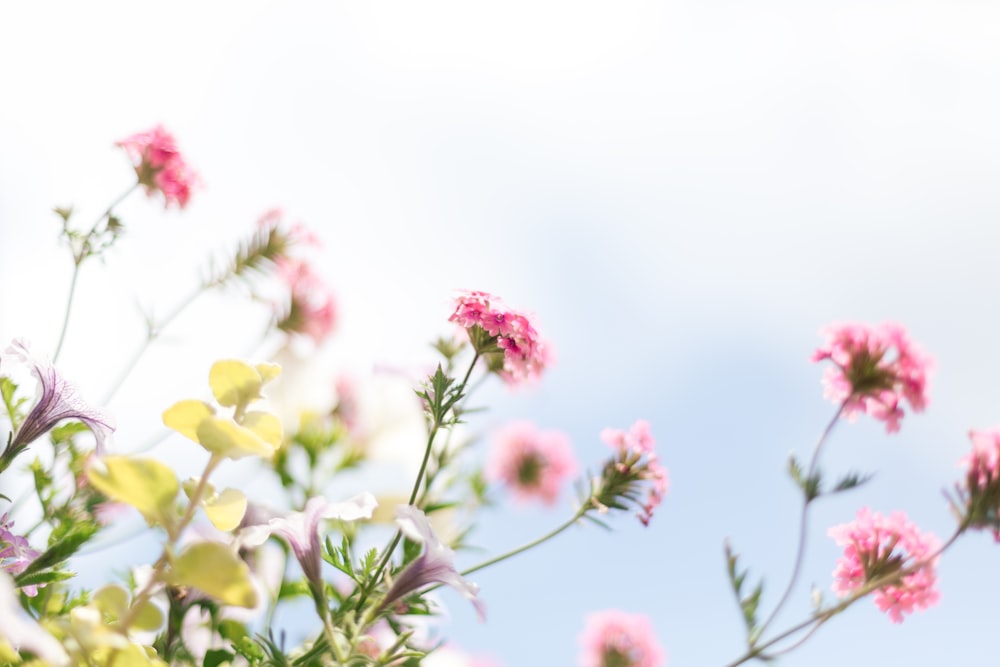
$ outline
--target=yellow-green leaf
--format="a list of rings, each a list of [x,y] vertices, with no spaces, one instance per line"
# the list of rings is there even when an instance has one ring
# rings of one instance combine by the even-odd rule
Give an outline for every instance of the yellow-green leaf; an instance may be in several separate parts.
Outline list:
[[[271,456],[275,451],[275,447],[247,428],[242,427],[227,419],[213,417],[203,421],[197,429],[198,442],[209,451],[229,458],[236,459],[251,455],[258,455],[266,458]]]
[[[247,505],[247,497],[238,490],[228,488],[217,495],[213,494],[206,499],[203,506],[207,516],[216,528],[223,531],[229,531],[235,529],[241,521],[245,513]]]
[[[122,456],[105,456],[94,461],[87,471],[88,478],[93,486],[112,499],[131,505],[141,513],[150,524],[158,523],[168,524],[173,516],[174,501],[179,489],[179,483],[171,468],[155,460]]]
[[[256,365],[256,369],[260,376],[262,384],[266,384],[278,376],[281,371],[281,366],[273,363],[261,363]]]
[[[138,630],[147,631],[156,631],[162,626],[164,619],[162,611],[152,602],[146,601],[141,606],[133,622],[132,627]]]
[[[276,451],[281,446],[283,435],[281,421],[277,416],[271,413],[260,411],[252,411],[245,414],[242,425],[251,430],[265,441],[273,446]]]
[[[249,568],[227,545],[211,542],[191,544],[179,556],[174,563],[171,578],[174,584],[192,586],[200,590],[226,604],[248,608],[256,606],[258,596],[251,582]]]
[[[102,614],[114,621],[120,619],[124,614],[128,607],[128,592],[122,587],[114,584],[110,584],[103,587],[96,592],[93,597],[93,602]]]
[[[164,424],[168,427],[197,442],[197,429],[202,421],[214,415],[214,409],[205,402],[197,400],[183,400],[176,403],[164,412],[162,418]]]
[[[213,364],[210,371],[209,381],[213,394],[220,405],[230,407],[244,405],[260,397],[261,381],[261,376],[257,369],[242,361],[234,360],[222,360]]]

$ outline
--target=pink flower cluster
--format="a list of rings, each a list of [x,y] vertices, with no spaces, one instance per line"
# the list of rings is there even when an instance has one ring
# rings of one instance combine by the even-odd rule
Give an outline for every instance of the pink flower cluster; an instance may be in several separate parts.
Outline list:
[[[484,470],[487,481],[502,483],[510,489],[516,500],[522,503],[537,499],[547,505],[552,505],[556,502],[563,483],[577,473],[578,467],[568,436],[560,431],[540,431],[533,423],[526,421],[514,421],[494,433],[492,452]]]
[[[133,164],[140,184],[146,187],[147,195],[151,196],[157,191],[163,193],[166,208],[175,203],[180,208],[184,208],[190,199],[191,191],[199,182],[198,176],[187,164],[178,150],[173,135],[164,129],[161,124],[147,131],[137,133],[118,141],[115,145],[123,148]]]
[[[580,642],[582,649],[579,660],[580,667],[660,667],[666,663],[665,652],[658,643],[649,617],[639,614],[630,614],[613,609],[589,614],[586,619],[584,629],[580,636]]]
[[[455,300],[455,309],[449,320],[469,330],[470,339],[476,344],[475,331],[477,327],[495,339],[495,344],[503,353],[503,365],[499,375],[510,385],[537,378],[545,367],[551,364],[551,352],[547,343],[541,339],[525,314],[506,307],[499,298],[482,291],[463,291]]]
[[[331,289],[315,271],[310,263],[302,259],[285,258],[278,261],[276,267],[278,275],[290,290],[289,311],[278,324],[279,329],[291,333],[297,333],[309,336],[318,344],[322,342],[332,333],[335,327],[337,314],[335,297]]]
[[[876,326],[854,323],[832,325],[823,331],[827,339],[826,344],[812,355],[811,361],[831,360],[835,366],[826,369],[823,378],[826,397],[836,403],[844,403],[844,417],[853,418],[860,411],[886,423],[886,429],[889,433],[899,431],[899,423],[904,414],[900,404],[904,398],[915,412],[923,411],[928,402],[928,375],[933,362],[917,346],[911,343],[904,328],[898,324],[886,323]]]
[[[618,451],[622,461],[617,465],[639,469],[639,478],[651,482],[638,516],[643,525],[648,525],[655,509],[661,503],[669,488],[668,471],[659,461],[655,448],[655,441],[651,433],[648,421],[639,419],[626,431],[608,428],[601,431],[600,438],[607,444]],[[645,459],[640,465],[640,458]]]
[[[1000,428],[994,428],[983,431],[971,430],[969,434],[973,447],[972,452],[960,460],[959,465],[966,466],[965,488],[959,487],[959,495],[966,500],[967,506],[964,510],[970,525],[978,528],[989,527],[993,529],[995,539],[1000,543],[1000,464]]]
[[[902,623],[903,615],[932,606],[941,597],[937,588],[936,567],[940,543],[932,533],[922,534],[903,512],[894,512],[887,517],[862,507],[854,521],[830,528],[828,534],[839,545],[845,547],[844,554],[836,563],[832,588],[840,597],[846,597],[870,582],[910,568],[916,568],[894,583],[880,587],[873,594],[874,603],[881,611],[886,612],[894,623]]]

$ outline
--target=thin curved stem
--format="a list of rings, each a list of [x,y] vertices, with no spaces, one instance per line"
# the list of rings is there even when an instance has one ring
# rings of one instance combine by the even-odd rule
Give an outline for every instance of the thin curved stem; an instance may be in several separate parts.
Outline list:
[[[95,220],[83,240],[79,248],[74,248],[72,243],[73,237],[69,235],[66,220],[62,231],[69,237],[74,264],[70,288],[59,338],[53,357],[53,364],[57,361],[62,349],[68,329],[69,320],[75,295],[75,291],[80,267],[85,259],[89,256],[90,246],[90,241],[96,232],[102,221],[110,217],[113,209],[118,205],[138,187],[140,183],[136,182],[114,200]]]
[[[462,577],[468,575],[510,558],[535,547],[555,537],[577,523],[587,511],[588,507],[586,505],[576,512],[574,516],[553,530],[538,538],[465,570],[461,572]]]
[[[808,528],[808,512],[810,503],[814,500],[803,492],[803,500],[799,522],[799,537],[791,575],[789,581],[778,602],[770,614],[760,627],[759,636],[763,634],[769,626],[775,619],[790,597],[798,580],[804,560]],[[842,415],[847,401],[841,403],[838,409],[822,433],[815,446],[806,474],[806,480],[811,480],[815,474],[821,450],[836,424]]]
[[[858,601],[878,589],[891,584],[917,571],[942,555],[968,528],[964,521],[943,545],[930,555],[896,572],[871,580],[834,606],[826,610],[816,612],[812,617],[789,628],[767,641],[752,647],[743,655],[734,661],[726,664],[725,667],[736,667],[758,657],[762,657],[767,649],[800,632],[808,629],[807,637],[815,633],[818,628],[840,613],[844,611]],[[789,648],[772,655],[779,655],[799,646],[804,640],[799,640]]]
[[[193,291],[171,311],[168,315],[158,322],[149,322],[147,333],[146,337],[123,368],[103,399],[102,403],[106,405],[113,398],[137,365],[148,349],[159,337],[164,329],[173,321],[203,293],[207,290],[208,286],[203,284]]]

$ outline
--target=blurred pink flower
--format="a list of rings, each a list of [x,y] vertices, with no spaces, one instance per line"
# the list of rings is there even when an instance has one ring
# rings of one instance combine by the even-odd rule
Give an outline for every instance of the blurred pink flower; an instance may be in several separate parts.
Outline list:
[[[835,366],[825,369],[823,379],[825,397],[836,403],[844,403],[844,417],[854,418],[859,411],[886,422],[886,429],[889,433],[899,431],[899,423],[904,414],[899,404],[904,398],[915,412],[923,411],[928,402],[928,376],[932,366],[931,360],[915,345],[910,342],[904,328],[898,324],[885,323],[876,327],[864,324],[848,323],[829,326],[823,330],[828,342],[811,356],[811,361],[831,360]]]
[[[563,483],[577,473],[578,467],[568,436],[560,431],[541,431],[530,421],[514,421],[495,432],[489,459],[485,468],[485,474],[488,481],[501,483],[507,486],[520,503],[537,499],[548,505],[553,505],[556,501]]]
[[[94,434],[96,441],[96,451],[98,455],[103,453],[105,443],[113,431],[112,420],[100,411],[90,407],[81,399],[75,385],[61,376],[51,364],[31,356],[28,343],[22,339],[15,339],[5,351],[32,368],[32,372],[41,385],[40,395],[36,404],[20,426],[0,458],[0,470],[5,469],[16,455],[35,440],[50,430],[59,422],[66,419],[76,419],[84,423]]]
[[[8,521],[6,512],[0,518],[0,569],[14,575],[22,573],[41,553],[33,549],[26,538],[11,531],[14,521]],[[29,585],[20,589],[30,597],[37,595],[37,586]]]
[[[158,191],[164,195],[166,208],[175,203],[180,208],[184,208],[190,199],[191,191],[199,182],[197,175],[187,164],[177,149],[174,137],[164,129],[162,125],[158,125],[148,131],[137,133],[118,141],[115,145],[123,148],[134,166],[139,183],[146,187],[147,195],[151,196]]]
[[[589,614],[586,618],[584,629],[579,638],[582,649],[579,661],[580,667],[660,667],[666,664],[665,652],[656,640],[655,633],[649,618],[640,614],[630,614],[613,609]]]
[[[449,320],[458,324],[469,331],[470,338],[479,351],[483,351],[476,330],[485,332],[498,349],[503,352],[503,364],[495,370],[506,383],[513,386],[527,380],[537,379],[543,369],[552,364],[552,354],[549,344],[540,337],[525,314],[506,307],[499,298],[482,291],[463,291],[455,300],[455,309]]]
[[[838,545],[846,547],[843,555],[836,563],[832,588],[840,597],[845,597],[872,581],[918,565],[917,569],[894,583],[880,587],[873,594],[874,602],[879,609],[887,613],[894,624],[902,622],[904,614],[930,607],[938,601],[936,567],[940,543],[932,533],[922,534],[903,512],[894,512],[887,517],[863,507],[857,514],[855,521],[830,528],[828,534]]]
[[[648,482],[645,499],[637,503],[640,508],[638,517],[643,524],[648,526],[655,509],[659,506],[669,489],[669,478],[667,469],[659,461],[655,448],[655,441],[652,435],[648,421],[639,419],[626,431],[608,428],[601,430],[600,438],[617,452],[617,458],[605,470],[605,477],[615,477],[622,476],[627,485],[629,477]],[[626,486],[625,495],[630,499],[635,496]]]
[[[472,603],[481,622],[485,619],[485,606],[478,598],[479,585],[469,581],[460,575],[454,565],[454,551],[440,540],[433,530],[429,520],[422,510],[410,505],[398,505],[396,509],[396,522],[403,534],[409,539],[424,545],[424,552],[414,560],[401,572],[395,578],[381,605],[383,609],[388,608],[398,601],[428,584],[443,584],[452,587]]]
[[[336,306],[334,294],[307,261],[300,259],[282,258],[277,261],[277,273],[290,289],[290,298],[287,312],[277,324],[278,328],[289,333],[296,333],[310,336],[318,345],[333,332],[336,322]]]

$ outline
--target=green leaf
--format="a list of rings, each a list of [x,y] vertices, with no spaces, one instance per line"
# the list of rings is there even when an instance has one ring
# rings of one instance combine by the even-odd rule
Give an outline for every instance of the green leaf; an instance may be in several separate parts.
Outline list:
[[[244,406],[260,397],[262,383],[260,371],[245,362],[237,360],[219,360],[212,365],[209,376],[209,383],[216,400],[219,404],[227,407]]]
[[[235,656],[235,654],[229,651],[222,649],[211,649],[206,651],[203,663],[203,667],[217,667],[222,664],[230,662]]]
[[[808,478],[793,454],[789,459],[788,470],[791,477],[795,483],[803,492],[806,498],[806,503],[810,502],[821,495],[821,476],[818,471]]]
[[[748,643],[752,648],[759,634],[756,615],[763,589],[763,582],[758,583],[749,594],[744,595],[743,589],[749,570],[740,571],[738,564],[739,556],[733,552],[728,542],[724,545],[727,568],[727,574],[737,602],[742,613],[747,629]]]
[[[836,493],[852,489],[860,486],[871,480],[875,474],[864,474],[852,471],[839,480],[831,492]]]
[[[21,576],[49,569],[63,562],[77,552],[81,546],[91,539],[98,532],[98,527],[92,524],[80,523],[75,526],[72,531],[51,545],[40,555],[30,563]]]

